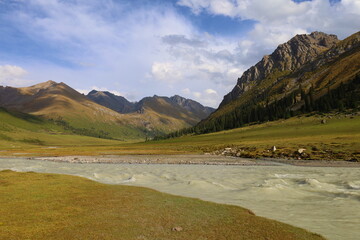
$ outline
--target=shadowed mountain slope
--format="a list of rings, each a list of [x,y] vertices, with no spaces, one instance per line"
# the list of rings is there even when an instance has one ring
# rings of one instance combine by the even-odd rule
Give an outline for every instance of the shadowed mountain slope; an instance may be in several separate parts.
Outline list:
[[[318,32],[307,35],[297,35],[286,43],[282,44],[270,55],[264,56],[262,60],[244,72],[231,92],[225,96],[219,108],[206,119],[201,122],[194,128],[187,131],[199,133],[211,132],[240,127],[248,123],[254,123],[275,120],[281,118],[286,118],[303,113],[315,111],[325,112],[335,109],[356,109],[359,105],[360,87],[359,83],[360,75],[360,31],[343,40],[338,40],[336,36]]]
[[[87,97],[93,101],[101,105],[120,113],[126,113],[135,112],[135,104],[130,102],[125,98],[121,96],[118,96],[107,91],[99,91],[93,90],[87,94]]]

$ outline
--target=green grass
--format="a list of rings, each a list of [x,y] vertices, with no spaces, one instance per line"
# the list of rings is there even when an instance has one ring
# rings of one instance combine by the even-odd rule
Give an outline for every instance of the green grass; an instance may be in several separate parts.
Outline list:
[[[306,159],[345,160],[360,159],[360,116],[352,116],[343,114],[322,116],[317,115],[308,117],[304,116],[271,122],[225,131],[208,134],[192,136],[184,136],[179,138],[157,141],[131,143],[122,141],[118,141],[75,135],[65,131],[58,126],[45,121],[32,122],[1,112],[0,113],[0,155],[7,156],[21,155],[32,156],[94,155],[157,154],[186,154],[211,152],[228,147],[242,149],[242,157],[272,157],[279,158],[288,157],[297,158],[296,151],[300,148],[306,148]],[[278,150],[274,153],[268,150],[274,145]],[[321,124],[321,119],[327,119],[327,124]]]
[[[320,236],[286,224],[253,215],[250,211],[239,207],[219,204],[188,198],[173,196],[144,188],[102,184],[78,177],[63,175],[31,173],[20,173],[9,171],[0,171],[0,239],[129,239],[219,239],[287,239],[324,239]],[[172,227],[182,227],[183,231],[178,232],[172,231]]]
[[[117,144],[120,141],[113,141],[105,139],[76,135],[73,134],[70,130],[66,130],[62,127],[53,123],[53,122],[27,114],[9,112],[0,108],[0,148],[5,148],[9,149],[14,148],[31,148],[35,146],[68,146],[101,145]]]
[[[297,158],[295,152],[300,148],[306,148],[307,159],[343,160],[360,159],[360,116],[353,117],[338,115],[328,119],[326,124],[321,124],[322,116],[298,117],[225,131],[195,136],[186,136],[169,140],[130,143],[72,135],[56,135],[48,136],[48,134],[40,135],[33,134],[32,137],[43,141],[43,145],[38,145],[22,142],[0,140],[0,154],[10,156],[20,154],[31,156],[53,156],[78,155],[155,154],[186,154],[211,152],[229,147],[243,150],[242,157],[270,157],[279,158],[288,157]],[[274,145],[278,150],[274,153],[268,150]],[[9,147],[8,143],[12,143],[14,147]],[[48,148],[55,145],[59,148]],[[26,138],[26,133],[24,133],[23,138]]]

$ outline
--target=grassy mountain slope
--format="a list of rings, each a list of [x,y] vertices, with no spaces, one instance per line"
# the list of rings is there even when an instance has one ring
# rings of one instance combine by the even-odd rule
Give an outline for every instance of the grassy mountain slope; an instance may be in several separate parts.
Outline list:
[[[140,111],[143,112],[151,111],[160,115],[168,116],[173,118],[180,119],[187,123],[189,125],[194,125],[202,119],[200,119],[193,113],[187,111],[187,110],[183,108],[179,105],[173,103],[169,98],[165,97],[153,96],[155,97],[147,97],[141,100],[138,104],[140,107]]]
[[[22,88],[0,87],[1,98],[0,99],[0,105],[8,109],[19,111],[51,119],[60,124],[69,126],[73,128],[79,129],[78,133],[80,134],[119,139],[141,139],[145,136],[141,123],[133,121],[131,118],[126,118],[114,111],[92,102],[83,95],[63,83],[58,83],[50,81],[29,87]]]
[[[70,87],[63,83],[57,83],[52,81],[48,81],[33,86],[21,88],[4,87],[0,86],[0,106],[12,110],[31,114],[52,120],[57,124],[71,130],[76,134],[129,141],[143,140],[147,137],[151,137],[158,134],[168,133],[186,127],[192,126],[201,121],[197,116],[176,104],[172,103],[169,98],[160,97],[146,98],[141,101],[141,108],[137,111],[126,114],[122,114],[94,102]],[[130,104],[129,101],[125,108]],[[114,101],[119,100],[115,98]]]
[[[97,103],[120,113],[124,113],[143,120],[143,122],[148,130],[167,133],[185,127],[193,126],[203,119],[207,117],[214,109],[202,106],[200,103],[179,96],[167,97],[154,96],[152,97],[146,97],[138,102],[131,103],[124,98],[125,97],[115,95],[109,92],[98,91],[92,90],[87,96],[88,98]]]
[[[219,108],[205,120],[198,124],[197,130],[201,132],[217,131],[241,126],[245,123],[272,120],[314,110],[321,110],[326,103],[315,103],[321,98],[333,90],[337,90],[340,86],[350,84],[357,79],[360,72],[360,31],[347,38],[337,43],[327,50],[319,51],[317,56],[313,56],[310,61],[304,63],[293,70],[289,69],[270,68],[265,78],[254,79],[250,81],[242,82],[241,81],[248,78],[241,78],[233,91],[229,95],[225,96],[224,101]],[[349,89],[348,96],[356,93],[356,89]],[[284,59],[278,60],[280,62],[287,59],[285,54]],[[244,74],[250,75],[246,71]]]
[[[10,112],[0,107],[0,148],[6,150],[14,150],[15,152],[19,150],[33,148],[33,147],[40,148],[45,150],[49,147],[54,146],[68,146],[111,145],[118,143],[118,141],[109,140],[91,137],[75,135],[71,130],[65,129],[51,121],[28,114],[17,112]]]

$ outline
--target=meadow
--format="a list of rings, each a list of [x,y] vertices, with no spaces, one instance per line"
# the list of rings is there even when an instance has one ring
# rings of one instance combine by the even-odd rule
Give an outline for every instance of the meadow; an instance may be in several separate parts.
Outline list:
[[[0,172],[0,235],[0,239],[142,239],[279,239],[323,239],[320,235],[311,233],[299,228],[261,217],[256,216],[248,210],[240,207],[218,204],[194,199],[175,196],[140,187],[101,184],[87,179],[73,176],[52,174],[29,173],[20,173],[7,170]]]
[[[185,136],[177,138],[155,141],[146,141],[142,140],[120,141],[75,135],[70,132],[65,131],[59,126],[46,122],[14,118],[9,115],[7,120],[3,114],[0,126],[0,156],[56,156],[79,155],[107,155],[150,154],[198,154],[220,152],[225,148],[229,147],[241,152],[241,157],[257,158],[262,157],[285,158],[295,158],[300,157],[297,153],[298,149],[306,149],[301,157],[305,159],[348,160],[356,161],[360,159],[360,116],[353,114],[313,115],[297,117],[235,129],[208,134]],[[276,151],[271,151],[272,146],[276,146]]]

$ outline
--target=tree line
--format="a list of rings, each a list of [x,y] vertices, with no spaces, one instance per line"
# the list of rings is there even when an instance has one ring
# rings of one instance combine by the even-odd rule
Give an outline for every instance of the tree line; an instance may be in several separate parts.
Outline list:
[[[333,89],[328,88],[326,93],[316,100],[313,86],[306,92],[301,86],[296,90],[279,100],[275,100],[271,102],[268,101],[264,104],[258,104],[255,100],[242,106],[236,108],[232,112],[224,114],[220,117],[201,122],[196,126],[179,130],[163,136],[157,136],[153,138],[156,140],[179,137],[183,135],[194,134],[202,134],[242,127],[246,125],[266,122],[281,119],[285,119],[305,113],[318,112],[324,113],[336,110],[339,111],[343,111],[347,109],[355,109],[360,107],[360,73],[358,73],[352,80],[346,83],[341,83],[337,88]],[[298,103],[302,105],[299,110],[292,110],[295,103]]]

